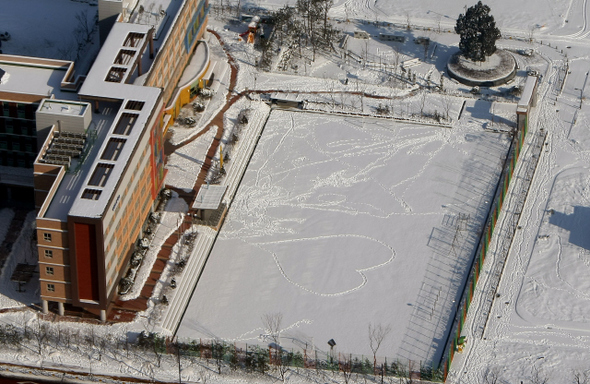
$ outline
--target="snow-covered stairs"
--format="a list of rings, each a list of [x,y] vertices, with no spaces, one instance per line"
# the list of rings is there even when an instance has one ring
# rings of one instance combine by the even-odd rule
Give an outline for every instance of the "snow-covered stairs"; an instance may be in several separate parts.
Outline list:
[[[175,333],[185,309],[191,297],[199,277],[204,267],[208,256],[213,246],[217,233],[214,229],[204,226],[199,226],[197,229],[198,234],[191,254],[180,278],[177,278],[177,287],[172,298],[170,300],[167,309],[162,317],[160,326],[171,333]]]
[[[267,120],[270,111],[266,109],[262,110],[256,109],[250,119],[252,123],[243,128],[242,133],[237,146],[233,149],[231,162],[226,168],[226,174],[222,181],[222,185],[227,185],[228,189],[225,196],[224,201],[229,203],[233,198],[239,186],[240,180],[245,172],[250,159]]]
[[[197,226],[198,234],[191,254],[180,278],[176,278],[177,286],[165,312],[161,318],[160,327],[164,330],[174,334],[178,327],[187,306],[213,246],[218,232],[208,226]],[[232,160],[226,168],[226,174],[221,184],[229,186],[223,201],[229,205],[235,194],[264,127],[270,112],[269,108],[263,109],[256,109],[250,119],[251,123],[245,127],[237,145],[232,152]]]

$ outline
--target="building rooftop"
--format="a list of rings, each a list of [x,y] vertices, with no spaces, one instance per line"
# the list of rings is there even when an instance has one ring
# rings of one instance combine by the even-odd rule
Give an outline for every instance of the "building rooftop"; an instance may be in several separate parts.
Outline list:
[[[113,27],[86,79],[79,93],[81,98],[111,100],[121,103],[111,123],[103,126],[104,130],[98,133],[96,142],[92,151],[92,156],[88,156],[87,162],[84,166],[83,179],[69,214],[80,217],[99,217],[103,215],[124,170],[135,149],[138,142],[156,109],[161,90],[157,88],[138,86],[109,78],[110,72],[120,58],[121,49],[134,51],[134,58],[150,53],[142,52],[152,27],[125,23],[116,23]],[[100,171],[105,172],[98,186],[92,179]],[[133,61],[121,66],[127,66],[130,72],[133,67]]]
[[[192,209],[218,209],[221,202],[227,190],[228,186],[205,184],[207,185],[202,185],[198,192],[194,202],[193,201]]]
[[[82,116],[90,104],[79,102],[48,99],[44,99],[41,103],[39,109],[40,110],[47,113],[64,114],[69,115]]]
[[[121,107],[121,103],[114,103],[104,108],[101,112],[93,114],[93,121],[96,131],[96,137],[87,155],[85,163],[79,164],[80,159],[73,159],[72,163],[70,167],[73,168],[80,166],[78,172],[66,173],[56,192],[55,196],[52,200],[44,216],[45,217],[62,221],[66,221],[69,213],[84,183],[86,177],[91,171],[93,164],[92,159],[96,158],[99,152],[102,142],[104,142],[110,127],[115,119],[117,110]]]
[[[533,96],[533,93],[537,83],[538,78],[535,76],[528,76],[526,81],[525,86],[520,99],[517,106],[517,112],[526,112],[529,105]]]
[[[53,95],[57,98],[63,99],[76,100],[78,95],[74,92],[65,92],[61,90],[61,85],[65,80],[71,67],[73,67],[73,63],[68,61],[32,58],[23,56],[4,55],[0,54],[0,68],[5,72],[0,83],[0,100],[2,97],[2,93],[10,94],[12,99],[18,100],[18,94],[23,95],[22,101],[33,102]],[[25,97],[28,95],[33,97]]]

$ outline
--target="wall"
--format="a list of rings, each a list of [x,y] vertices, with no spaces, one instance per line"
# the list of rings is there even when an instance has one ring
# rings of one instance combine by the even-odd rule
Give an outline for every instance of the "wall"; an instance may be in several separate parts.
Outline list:
[[[103,217],[104,255],[104,263],[106,282],[106,294],[110,301],[114,296],[120,279],[125,272],[125,268],[134,249],[136,242],[140,235],[142,226],[152,208],[153,203],[161,187],[163,181],[161,177],[154,178],[161,174],[163,154],[157,155],[163,150],[163,146],[154,149],[154,141],[162,142],[161,136],[162,130],[160,125],[162,110],[162,103],[160,102],[154,111],[138,142],[134,152],[113,194],[113,198],[107,207]]]
[[[160,87],[164,89],[163,98],[165,104],[168,104],[176,86],[182,75],[183,71],[189,60],[190,56],[198,41],[203,35],[207,26],[209,5],[208,0],[187,0],[184,6],[179,12],[174,24],[168,36],[164,45],[158,53],[154,64],[150,71],[145,85],[149,86]],[[198,13],[202,13],[202,17],[196,17]],[[198,21],[199,25],[194,25],[194,21]],[[186,45],[190,42],[190,46]]]
[[[69,234],[66,223],[56,220],[46,219],[38,217],[36,222],[39,260],[41,299],[50,301],[71,302],[72,297],[71,295],[69,255]],[[50,267],[54,268],[54,275],[48,275],[46,272],[46,267]],[[48,284],[52,284],[56,290],[52,292],[48,290]],[[51,241],[46,240],[45,234],[51,234]],[[47,257],[46,250],[52,251],[51,257]]]

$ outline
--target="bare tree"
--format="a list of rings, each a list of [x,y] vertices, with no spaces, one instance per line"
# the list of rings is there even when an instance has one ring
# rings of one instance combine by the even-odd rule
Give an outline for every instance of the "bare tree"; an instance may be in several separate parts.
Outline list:
[[[424,111],[426,98],[426,93],[424,90],[420,95],[420,100],[419,98],[420,104],[420,115],[422,116],[424,115]]]
[[[261,319],[265,328],[265,330],[274,343],[278,345],[280,337],[281,326],[283,315],[279,312],[275,313],[268,313],[263,315]]]
[[[500,382],[500,368],[498,367],[494,367],[492,368],[488,367],[482,374],[482,380],[481,382],[485,384],[499,384]]]
[[[281,380],[285,382],[286,376],[286,372],[288,371],[288,367],[285,363],[283,357],[283,350],[280,344],[280,339],[281,325],[283,317],[282,313],[279,312],[275,313],[268,313],[263,315],[261,319],[262,319],[263,325],[267,334],[271,339],[273,343],[271,347],[276,350],[275,359],[275,364],[277,367]]]
[[[573,373],[573,378],[572,383],[575,384],[589,384],[590,382],[590,371],[586,370],[582,371],[576,370]]]
[[[48,326],[46,323],[42,323],[40,319],[37,316],[37,326],[33,331],[33,336],[35,340],[37,343],[38,350],[38,354],[41,356],[47,340],[48,334]]]
[[[88,19],[88,11],[84,10],[77,13],[75,16],[77,23],[76,30],[79,30],[83,36],[86,43],[92,42],[92,36],[94,29],[94,25]]]
[[[407,30],[411,30],[411,20],[409,12],[406,12],[405,17],[406,15],[406,18]]]
[[[399,67],[400,59],[401,55],[398,44],[396,42],[394,49],[393,48],[394,62],[394,73],[397,74]]]
[[[447,120],[450,120],[450,111],[453,103],[453,99],[449,94],[445,93],[443,95],[443,107],[445,112],[445,116]],[[441,79],[442,81],[442,76]]]
[[[369,47],[370,39],[365,39],[364,42],[364,48],[362,49],[362,53],[364,57],[364,65],[366,66],[368,65],[369,53]]]
[[[529,43],[533,43],[534,38],[534,34],[536,27],[536,25],[532,24],[534,25],[530,25],[527,30],[527,36]]]
[[[357,79],[355,82],[355,93],[358,95],[360,103],[360,112],[363,113],[364,111],[364,100],[365,92],[367,87],[366,84],[362,83]],[[352,106],[355,108],[355,105]]]
[[[374,372],[376,369],[376,356],[379,349],[382,343],[387,336],[391,331],[391,325],[384,326],[380,323],[375,325],[369,323],[368,328],[369,343],[373,354],[374,360]]]
[[[530,378],[531,384],[547,384],[549,381],[549,377],[543,372],[541,368],[538,368],[534,366],[532,368],[531,380]]]
[[[351,378],[352,374],[352,356],[350,356],[347,360],[346,356],[344,356],[344,360],[340,367],[340,369],[343,374],[344,384],[348,384]]]
[[[327,89],[331,99],[331,105],[332,109],[334,109],[336,101],[335,102],[334,87],[335,87],[333,79],[328,78],[324,72],[323,78],[326,84],[326,89]]]

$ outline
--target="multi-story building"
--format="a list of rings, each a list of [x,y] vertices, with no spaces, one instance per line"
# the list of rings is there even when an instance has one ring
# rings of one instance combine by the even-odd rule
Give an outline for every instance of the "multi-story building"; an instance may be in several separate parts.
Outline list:
[[[117,292],[117,286],[133,251],[147,217],[153,206],[163,182],[163,102],[160,89],[131,84],[132,80],[141,75],[141,57],[149,54],[152,27],[117,22],[114,26],[78,94],[81,102],[44,100],[37,111],[37,130],[50,129],[35,163],[36,189],[45,196],[37,218],[37,232],[41,289],[41,298],[47,311],[49,301],[58,302],[59,312],[63,314],[63,304],[69,303],[105,318],[110,305]]]
[[[56,304],[59,313],[63,314],[67,305],[83,309],[105,320],[117,296],[117,286],[141,237],[144,226],[156,204],[164,179],[164,139],[167,128],[184,104],[189,102],[207,69],[209,60],[205,42],[199,42],[205,32],[208,9],[208,0],[162,1],[156,17],[146,16],[146,8],[141,9],[142,17],[122,13],[118,15],[89,73],[73,82],[73,62],[0,55],[0,68],[5,72],[0,88],[1,113],[0,159],[6,158],[7,165],[29,167],[28,176],[24,177],[34,188],[34,201],[38,210],[37,233],[41,295],[44,311]],[[10,89],[4,80],[21,75],[22,63],[15,68],[3,63],[12,60],[36,63],[37,67],[26,68],[30,80],[22,82],[24,89]],[[120,3],[127,9],[134,4],[136,11],[143,1],[100,0],[98,5],[110,12]],[[199,68],[185,69],[194,52],[207,55]],[[45,71],[41,80],[30,78],[36,69]],[[8,173],[0,172],[0,180]],[[33,89],[35,84],[44,89]]]
[[[33,58],[29,57],[5,55],[0,54],[0,202],[12,204],[18,203],[33,207],[34,202],[33,191],[33,164],[40,146],[43,142],[47,132],[37,132],[35,122],[35,112],[44,98],[55,97],[74,100],[78,97],[75,93],[76,83],[71,81],[74,71],[74,63],[69,61]]]

